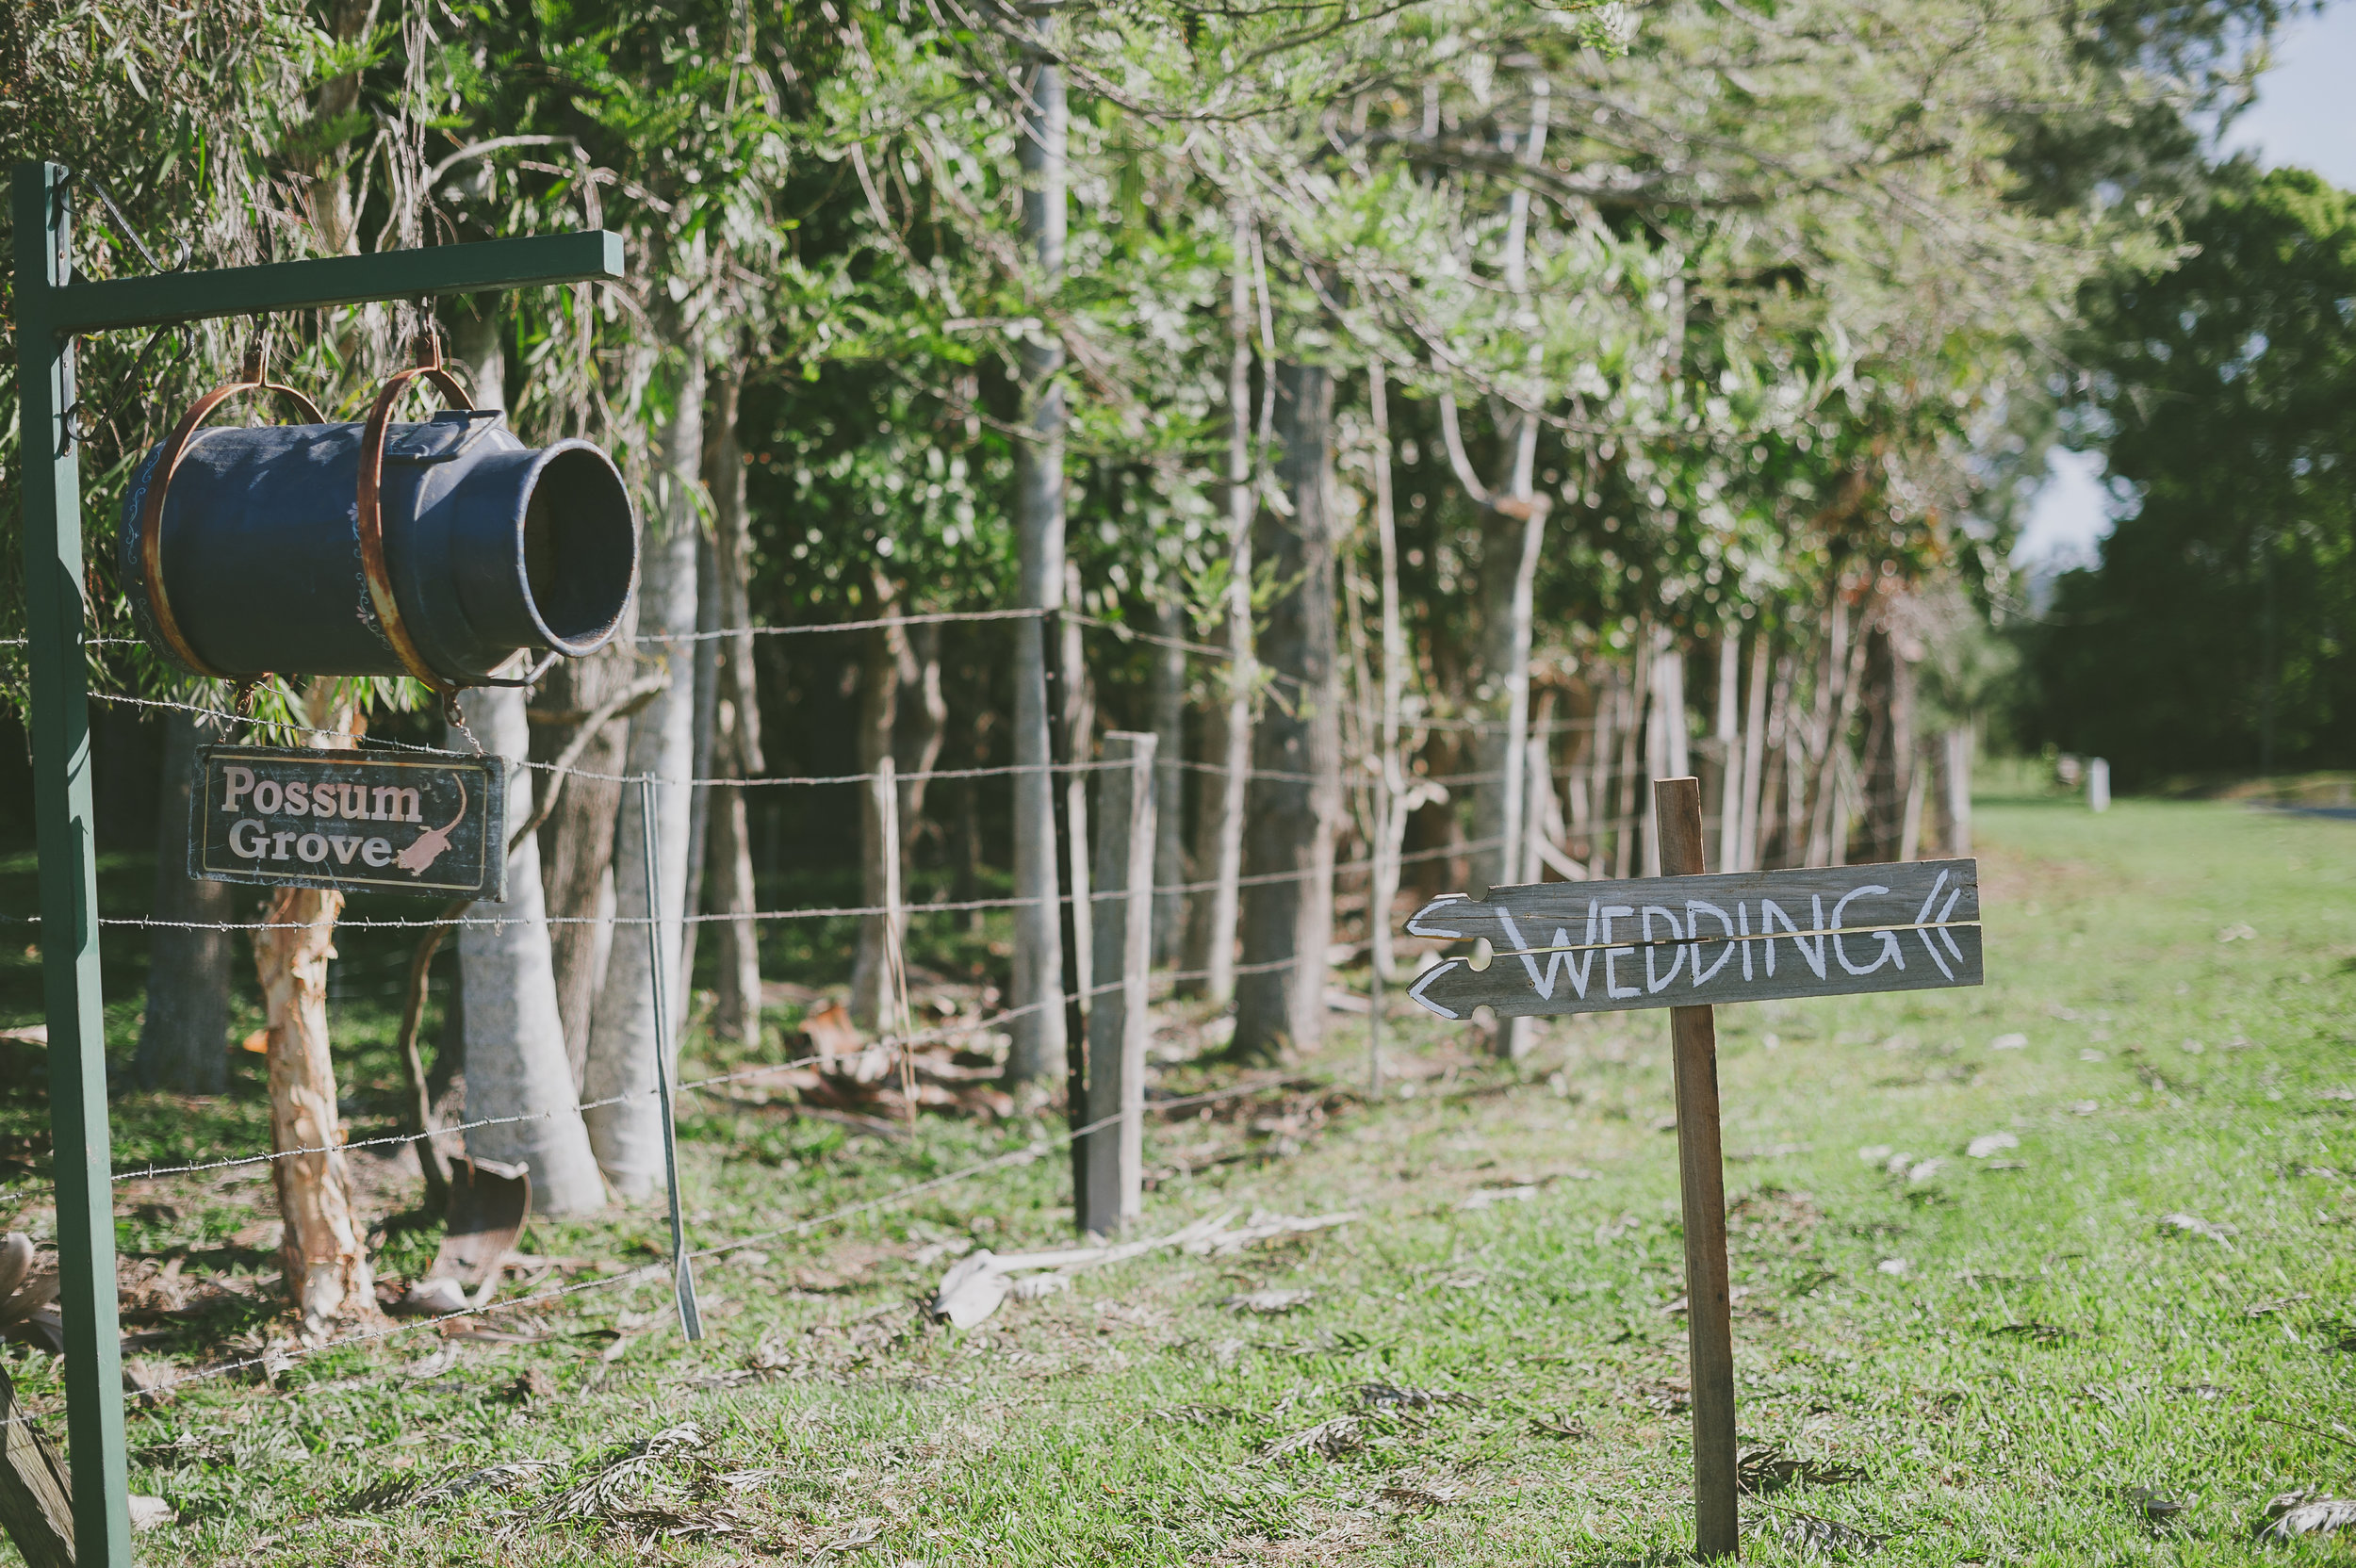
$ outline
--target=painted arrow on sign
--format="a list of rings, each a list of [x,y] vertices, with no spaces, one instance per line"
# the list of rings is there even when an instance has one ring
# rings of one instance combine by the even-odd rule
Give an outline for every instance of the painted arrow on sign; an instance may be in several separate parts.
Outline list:
[[[1409,992],[1419,1004],[1446,1019],[1463,1019],[1483,1004],[1501,1016],[1548,1015],[1972,986],[1983,980],[1976,860],[1954,859],[1612,881],[1543,883],[1493,889],[1482,898],[1448,893],[1423,906],[1405,925],[1411,935],[1451,940],[1486,939],[1492,954],[1484,968],[1464,957],[1448,958],[1424,973]]]

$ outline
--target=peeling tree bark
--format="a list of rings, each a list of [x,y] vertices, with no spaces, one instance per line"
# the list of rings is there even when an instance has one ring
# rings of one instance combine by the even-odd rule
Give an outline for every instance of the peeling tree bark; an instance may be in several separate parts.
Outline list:
[[[269,1019],[268,1069],[273,1151],[285,1155],[270,1164],[284,1226],[281,1255],[284,1281],[306,1334],[317,1335],[340,1323],[377,1319],[371,1270],[350,1195],[326,1008],[327,964],[335,956],[334,927],[345,901],[335,890],[287,887],[274,890],[266,906],[265,926],[254,933],[254,959]],[[357,716],[334,678],[313,678],[304,693],[304,719],[324,749],[351,750]]]

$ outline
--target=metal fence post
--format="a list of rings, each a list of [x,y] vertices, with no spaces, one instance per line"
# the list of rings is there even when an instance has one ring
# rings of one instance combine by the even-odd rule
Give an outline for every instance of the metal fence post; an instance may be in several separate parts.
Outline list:
[[[673,959],[663,952],[657,799],[658,781],[650,776],[639,778],[643,854],[646,870],[646,913],[649,949],[657,1090],[660,1101],[674,1268],[675,1301],[685,1338],[694,1343],[703,1338],[691,1254],[687,1246],[677,1144],[675,1097],[676,1048],[664,978]]]
[[[27,648],[54,1160],[76,1555],[84,1568],[128,1568],[131,1557],[119,1334],[87,694],[78,462],[68,435],[66,415],[75,399],[74,352],[51,312],[51,294],[72,283],[69,171],[53,163],[18,164],[12,181]]]
[[[1111,732],[1104,737],[1104,761],[1127,765],[1108,767],[1099,775],[1093,912],[1093,987],[1100,988],[1088,1018],[1087,1124],[1120,1119],[1088,1134],[1080,1229],[1109,1237],[1141,1215],[1145,1056],[1151,1029],[1147,991],[1151,961],[1155,831],[1154,766],[1158,739],[1152,733]]]

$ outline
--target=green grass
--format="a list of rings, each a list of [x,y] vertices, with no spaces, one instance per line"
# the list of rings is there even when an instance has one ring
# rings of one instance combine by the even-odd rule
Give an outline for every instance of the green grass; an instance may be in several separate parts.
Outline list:
[[[1153,1129],[1150,1232],[1226,1208],[1361,1213],[1350,1226],[1220,1260],[1157,1254],[1093,1273],[960,1334],[915,1311],[946,1266],[917,1249],[958,1237],[1004,1251],[1064,1238],[1068,1166],[1044,1159],[705,1267],[709,1340],[681,1342],[662,1283],[607,1285],[500,1323],[548,1333],[531,1345],[443,1340],[434,1330],[297,1361],[272,1383],[217,1380],[131,1417],[135,1490],[169,1498],[185,1522],[141,1539],[143,1561],[263,1564],[834,1560],[877,1563],[1592,1563],[1670,1560],[1690,1540],[1688,1426],[1668,1396],[1685,1373],[1675,1160],[1661,1015],[1554,1022],[1520,1074],[1484,1064],[1461,1034],[1395,1028],[1404,1083],[1373,1106],[1355,1095],[1362,1035],[1349,1022],[1320,1062],[1338,1086]],[[2249,1536],[2267,1496],[2300,1486],[2356,1493],[2356,1102],[2326,1092],[2356,1088],[2356,825],[2212,804],[2123,802],[2102,818],[2024,787],[1981,813],[1987,988],[1720,1011],[1742,1436],[1862,1470],[1863,1480],[1744,1500],[1755,1560],[1798,1560],[1774,1528],[1810,1514],[1889,1538],[1873,1560],[1902,1564],[2348,1561],[2348,1537],[2261,1548]],[[1036,1130],[927,1123],[914,1146],[714,1107],[689,1121],[690,1210],[701,1241],[768,1230],[1022,1144]],[[213,1264],[263,1187],[190,1184],[123,1194],[127,1244]],[[1481,1402],[1368,1417],[1355,1451],[1264,1462],[1270,1441],[1361,1410],[1371,1382],[1466,1393]],[[539,1516],[629,1443],[692,1420],[703,1440],[567,1523]],[[533,1251],[641,1263],[663,1243],[648,1211],[602,1224],[534,1228]],[[367,1490],[531,1458],[551,1467],[505,1488],[363,1512]],[[155,1353],[190,1364],[205,1340],[277,1331],[259,1306],[187,1326]],[[1290,1315],[1239,1318],[1222,1300],[1259,1286],[1317,1293]],[[430,1232],[393,1236],[383,1266],[397,1272],[431,1253]],[[18,1355],[10,1372],[38,1402],[57,1388],[54,1367]],[[2134,1488],[2190,1502],[2168,1525],[2148,1522]],[[1533,1199],[1464,1211],[1468,1193],[1538,1184]],[[2222,1240],[2164,1227],[2179,1212],[2217,1227]],[[2019,1141],[1981,1160],[1964,1147],[1992,1132]],[[37,1225],[39,1192],[10,1188]]]

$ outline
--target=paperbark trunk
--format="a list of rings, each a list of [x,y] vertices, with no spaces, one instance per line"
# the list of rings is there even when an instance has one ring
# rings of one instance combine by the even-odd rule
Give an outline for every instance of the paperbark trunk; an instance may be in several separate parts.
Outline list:
[[[254,961],[266,1005],[272,1148],[284,1155],[270,1164],[284,1226],[281,1254],[283,1277],[306,1335],[320,1335],[336,1324],[377,1319],[371,1269],[351,1201],[326,1007],[327,964],[335,956],[334,929],[344,901],[340,891],[308,888],[276,889],[266,905],[263,928],[254,932]],[[357,717],[333,678],[313,678],[303,696],[304,722],[316,732],[310,743],[324,749],[350,750]]]
[[[1013,877],[1016,897],[1011,1001],[1020,1011],[1011,1021],[1006,1078],[1016,1084],[1052,1082],[1067,1070],[1067,1029],[1061,993],[1063,956],[1055,819],[1047,671],[1050,645],[1047,615],[1015,622],[1013,759],[1020,771],[1014,775]],[[1026,336],[1021,358],[1026,432],[1015,444],[1020,604],[1042,612],[1060,608],[1064,593],[1066,411],[1058,380],[1064,354],[1051,330]],[[1041,16],[1028,76],[1023,131],[1020,139],[1025,232],[1042,288],[1052,292],[1062,271],[1066,222],[1066,110],[1062,73],[1055,57],[1054,18]]]
[[[164,926],[152,932],[144,1009],[134,1075],[141,1087],[215,1096],[226,1091],[234,936],[228,931]],[[189,877],[187,870],[191,781],[198,746],[221,738],[216,721],[202,715],[166,714],[153,912],[158,921],[217,925],[237,919],[234,886]]]
[[[1218,1003],[1234,996],[1235,955],[1249,771],[1252,753],[1252,690],[1256,678],[1251,590],[1255,488],[1251,423],[1252,289],[1249,266],[1252,231],[1248,210],[1239,203],[1231,210],[1230,349],[1227,393],[1228,433],[1227,501],[1229,546],[1225,628],[1228,656],[1212,690],[1219,695],[1204,725],[1204,758],[1219,769],[1203,776],[1194,850],[1199,877],[1213,885],[1195,899],[1183,967],[1203,976],[1185,988]]]
[[[1270,669],[1285,681],[1288,702],[1270,706],[1260,721],[1253,761],[1265,776],[1255,780],[1247,836],[1247,869],[1256,881],[1246,890],[1234,1052],[1246,1059],[1273,1057],[1288,1047],[1310,1051],[1321,1041],[1326,1013],[1324,994],[1333,925],[1333,833],[1340,808],[1336,674],[1335,545],[1331,506],[1333,387],[1329,372],[1317,366],[1278,365],[1278,481],[1291,503],[1291,515],[1268,517],[1276,581],[1287,585],[1271,609],[1263,645]]]
[[[691,345],[670,420],[658,433],[655,455],[664,477],[663,514],[649,530],[643,552],[639,631],[646,653],[667,668],[671,682],[654,696],[630,726],[625,772],[656,780],[658,947],[667,974],[677,974],[687,871],[694,704],[691,641],[653,641],[691,633],[696,629],[697,515],[692,496],[699,482],[705,371],[702,356]],[[656,1034],[647,944],[633,934],[613,943],[593,1020],[583,1091],[588,1100],[622,1099],[587,1113],[591,1141],[606,1177],[626,1199],[640,1199],[657,1190],[664,1177],[661,1110],[657,1099]],[[641,792],[633,786],[623,794],[614,862],[615,907],[632,917],[646,907],[649,877],[643,843]]]
[[[745,466],[738,430],[743,374],[732,369],[715,387],[714,416],[718,423],[712,459],[713,539],[720,628],[738,633],[719,643],[718,748],[726,776],[742,779],[764,773],[749,598],[752,555],[745,491]],[[714,912],[734,918],[713,923],[717,982],[713,1026],[718,1033],[735,1039],[758,1040],[761,1027],[761,980],[757,924],[749,918],[759,906],[751,855],[747,793],[739,786],[728,788],[712,800],[711,869],[715,877]]]
[[[630,724],[610,723],[582,752],[539,837],[545,906],[556,921],[549,926],[552,968],[570,1070],[576,1086],[583,1082],[591,1025],[611,943],[611,928],[600,918],[611,913],[611,880],[616,822],[623,786],[617,779],[627,761]],[[628,687],[635,660],[629,642],[637,612],[635,598],[617,642],[579,661],[560,661],[542,686],[533,707],[548,721],[538,727],[533,741],[536,760],[547,760],[563,749],[581,718]]]
[[[606,1194],[577,1102],[557,1000],[536,837],[527,837],[509,856],[507,903],[475,905],[468,914],[498,919],[499,925],[461,925],[456,943],[468,1002],[463,1023],[466,1075],[465,1119],[532,1118],[468,1131],[464,1137],[472,1157],[530,1166],[534,1211],[561,1217],[602,1209]],[[524,693],[516,689],[479,689],[462,698],[468,726],[485,751],[511,760],[505,821],[517,825],[531,821],[537,780],[522,763],[530,746]],[[452,750],[467,749],[465,737],[453,732],[447,740]]]

